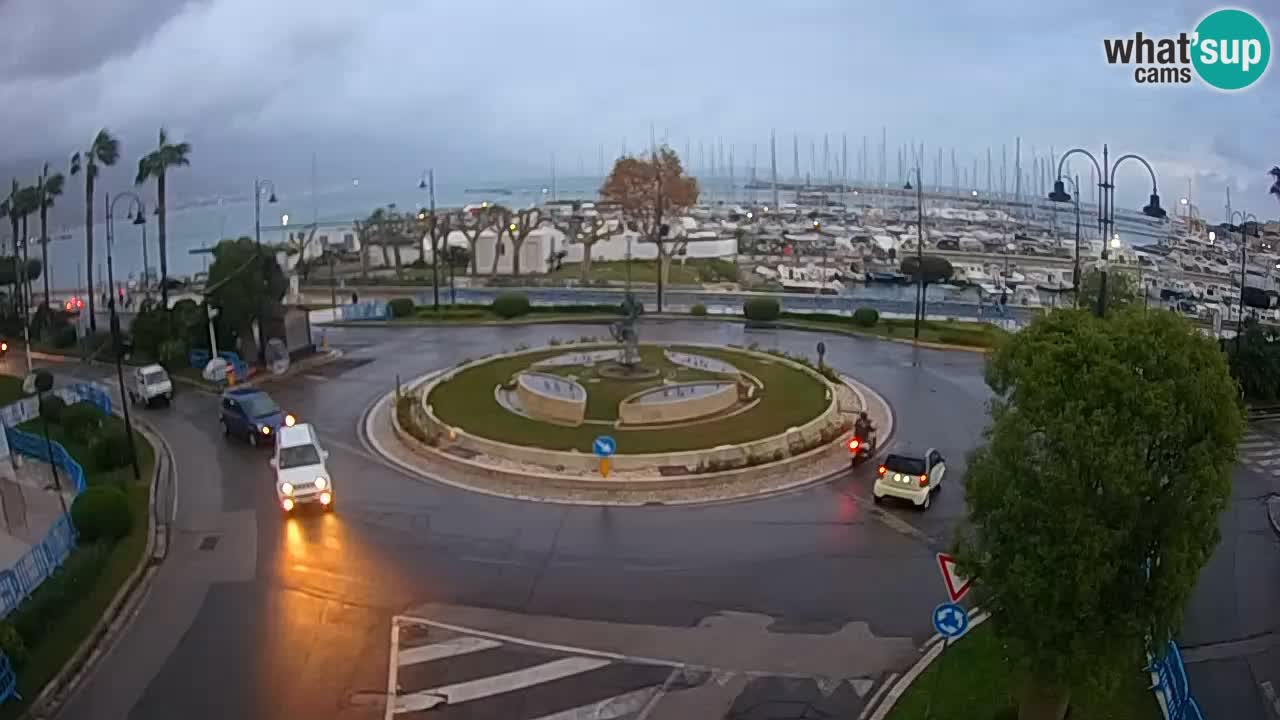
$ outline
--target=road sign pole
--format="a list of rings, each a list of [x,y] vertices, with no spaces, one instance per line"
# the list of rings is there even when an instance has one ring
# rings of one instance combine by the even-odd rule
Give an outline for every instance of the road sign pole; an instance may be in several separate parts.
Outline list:
[[[601,476],[607,478],[609,472],[610,466],[609,459],[606,457],[600,459],[600,465],[599,467]]]

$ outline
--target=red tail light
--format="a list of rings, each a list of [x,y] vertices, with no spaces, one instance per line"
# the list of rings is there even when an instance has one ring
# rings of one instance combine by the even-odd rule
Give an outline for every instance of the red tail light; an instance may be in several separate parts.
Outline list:
[[[919,487],[927,487],[928,483],[928,478],[927,474],[923,474],[919,476]]]
[[[882,465],[880,466],[879,466],[877,471],[879,475],[884,475],[888,472],[886,466]]]
[[[847,446],[850,452],[856,452],[860,446],[860,441],[855,437],[848,440]]]

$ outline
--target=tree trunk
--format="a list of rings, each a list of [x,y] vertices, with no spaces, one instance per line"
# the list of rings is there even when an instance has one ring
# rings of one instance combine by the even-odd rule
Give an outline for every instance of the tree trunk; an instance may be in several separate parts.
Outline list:
[[[596,241],[593,236],[585,237],[582,243],[583,249],[583,257],[581,265],[581,282],[588,283],[591,269],[591,250]]]
[[[512,261],[512,276],[518,276],[521,274],[520,259],[520,251],[527,236],[521,237],[514,235],[512,237],[512,250],[513,254]]]
[[[28,220],[27,215],[23,215],[21,219],[22,257],[20,280],[24,322],[29,322],[31,293],[30,289],[29,256],[28,247],[29,243],[28,230]]]
[[[43,304],[48,305],[50,297],[49,270],[48,258],[47,213],[48,207],[42,201],[39,214],[40,224],[40,233],[43,291]],[[48,329],[51,315],[47,312],[44,318],[44,325],[39,329],[42,335]]]
[[[382,267],[387,267],[392,265],[392,264],[387,244],[380,240],[378,244],[379,245],[382,257],[383,263]]]
[[[166,309],[169,307],[168,302],[167,246],[166,223],[167,212],[166,203],[166,174],[162,171],[157,178],[157,191],[159,218],[158,246],[160,267],[161,293],[161,307]],[[141,207],[140,211],[144,211]]]
[[[670,252],[665,252],[659,251],[660,263],[660,271],[661,276],[660,280],[663,286],[669,286],[669,279],[672,256]]]
[[[17,215],[10,214],[12,230],[13,246],[13,287],[10,298],[12,308],[15,318],[20,316],[19,300],[21,276],[20,267],[20,256],[18,248],[18,240],[20,236],[19,223]]]
[[[94,263],[94,234],[93,211],[94,177],[95,165],[87,163],[84,169],[86,178],[85,185],[85,221],[86,243],[86,277],[87,309],[89,316],[89,330],[91,334],[96,333],[95,298],[93,267]]]
[[[499,251],[501,248],[501,243],[502,233],[499,231],[495,239],[494,255],[490,275],[490,277],[496,277],[499,260]]]
[[[476,251],[478,245],[479,233],[474,237],[463,234],[467,241],[470,255],[469,261],[470,269],[470,275],[473,277],[478,275],[478,263]]]
[[[394,260],[395,274],[398,279],[402,277],[402,262],[400,246],[397,244],[392,247],[392,251]]]
[[[1063,720],[1069,707],[1070,691],[1049,682],[1033,681],[1028,682],[1019,693],[1018,720]]]

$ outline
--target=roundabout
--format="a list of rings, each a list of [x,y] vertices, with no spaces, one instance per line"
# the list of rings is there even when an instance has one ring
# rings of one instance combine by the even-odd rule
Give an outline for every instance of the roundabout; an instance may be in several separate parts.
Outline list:
[[[552,346],[499,354],[426,375],[378,405],[367,417],[373,432],[390,425],[394,438],[376,447],[385,457],[420,476],[491,494],[549,501],[619,505],[698,502],[752,497],[820,481],[849,468],[847,441],[856,414],[866,411],[887,438],[892,432],[892,412],[883,397],[855,379],[783,351],[689,343],[638,345],[632,349],[593,343],[571,348]],[[601,437],[607,439],[608,452],[592,451]]]

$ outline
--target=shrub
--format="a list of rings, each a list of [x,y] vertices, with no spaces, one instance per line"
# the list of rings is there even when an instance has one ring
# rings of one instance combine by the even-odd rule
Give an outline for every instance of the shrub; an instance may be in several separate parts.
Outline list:
[[[707,309],[705,305],[701,304],[696,304],[691,307],[690,313],[694,316],[707,316]]]
[[[525,315],[530,312],[530,303],[527,295],[516,293],[501,293],[493,301],[491,307],[493,313],[505,319],[510,319]]]
[[[112,547],[106,543],[89,543],[83,542],[74,549],[62,566],[53,572],[6,620],[14,627],[26,646],[34,646],[64,617],[68,609],[93,590],[94,583],[106,566]]]
[[[8,622],[0,622],[0,651],[10,659],[15,669],[20,669],[26,662],[29,656],[26,645],[16,627]]]
[[[852,317],[854,324],[864,327],[873,327],[879,322],[879,313],[875,308],[867,307],[860,307],[855,310]]]
[[[415,310],[415,305],[413,299],[409,298],[398,297],[391,299],[388,303],[389,314],[394,318],[408,317],[414,314]]]
[[[182,367],[187,364],[188,349],[185,339],[170,339],[161,342],[157,350],[156,360],[162,365],[168,368]]]
[[[68,434],[78,437],[87,438],[96,435],[105,417],[102,411],[95,405],[86,401],[81,401],[65,408],[61,416],[61,424]]]
[[[129,437],[125,428],[119,425],[111,425],[102,429],[92,442],[91,451],[98,468],[102,470],[111,470],[129,465],[132,460],[132,456]]]
[[[68,325],[57,329],[53,333],[51,341],[55,348],[62,349],[70,348],[76,344],[77,338],[76,327]]]
[[[776,320],[780,317],[781,309],[779,301],[774,298],[750,298],[743,303],[743,313],[748,320],[768,322]]]
[[[40,410],[40,414],[50,422],[55,424],[60,423],[63,416],[68,406],[63,398],[57,395],[50,394],[44,397]]]
[[[98,540],[113,542],[127,535],[132,526],[132,517],[126,493],[120,487],[113,485],[103,485],[86,488],[74,501],[71,510],[72,521],[82,542],[94,542]]]

